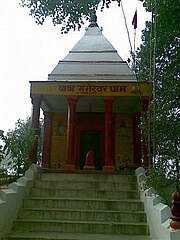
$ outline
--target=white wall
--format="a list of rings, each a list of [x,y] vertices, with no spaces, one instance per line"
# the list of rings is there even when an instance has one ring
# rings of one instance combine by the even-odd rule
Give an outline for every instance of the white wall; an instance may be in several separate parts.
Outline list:
[[[13,222],[17,217],[19,209],[22,205],[23,198],[28,195],[34,183],[34,180],[36,176],[37,172],[37,165],[33,164],[32,164],[28,170],[26,171],[25,176],[18,179],[17,182],[14,182],[8,185],[8,187],[0,190],[0,240],[7,236],[11,231]]]
[[[171,213],[170,209],[167,205],[163,204],[163,200],[157,193],[153,188],[151,188],[144,190],[144,181],[146,177],[145,172],[145,170],[141,167],[137,169],[136,170],[136,174],[140,193],[140,197],[141,199],[144,203],[145,210],[147,215],[147,220],[149,227],[150,233],[150,237],[154,240],[180,240],[180,232],[179,230],[175,231],[170,228],[170,219]]]

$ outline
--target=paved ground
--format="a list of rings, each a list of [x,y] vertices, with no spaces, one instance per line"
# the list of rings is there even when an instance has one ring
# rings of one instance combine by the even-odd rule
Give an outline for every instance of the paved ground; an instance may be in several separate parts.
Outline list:
[[[44,232],[43,235],[44,233],[43,239],[58,240],[58,239],[61,240],[150,240],[152,239],[148,236],[143,235],[133,235],[135,236],[129,235],[117,235],[99,234],[80,234],[62,233],[48,233]],[[40,233],[36,232],[38,233],[30,233],[28,234],[29,239],[39,237],[37,236],[42,236],[42,233]],[[27,238],[27,233],[26,236]]]

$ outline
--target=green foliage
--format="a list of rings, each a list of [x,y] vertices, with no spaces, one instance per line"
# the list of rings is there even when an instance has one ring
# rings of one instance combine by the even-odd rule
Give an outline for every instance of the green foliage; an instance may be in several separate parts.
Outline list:
[[[5,178],[7,175],[7,170],[2,168],[0,168],[0,179],[3,178]]]
[[[79,30],[84,23],[84,20],[89,20],[93,12],[96,11],[99,5],[101,6],[101,11],[105,7],[109,8],[110,3],[114,0],[20,0],[21,2],[21,6],[26,7],[30,9],[30,15],[35,18],[37,24],[43,24],[46,18],[49,17],[51,18],[54,25],[62,24],[61,33],[68,33],[71,29],[74,30],[78,29]],[[115,0],[118,2],[118,6],[120,4],[120,0]]]
[[[150,123],[152,136],[152,140],[155,144],[154,155],[154,167],[159,169],[159,171],[163,169],[165,175],[163,176],[168,179],[172,178],[176,185],[176,189],[179,190],[179,175],[180,143],[180,104],[180,85],[179,60],[178,56],[180,56],[180,39],[176,38],[174,42],[167,47],[161,55],[157,57],[156,62],[156,77],[155,81],[156,85],[155,94],[155,103],[153,102],[150,106],[149,115],[154,117],[150,118]],[[155,104],[155,113],[153,112],[154,104]],[[156,170],[155,173],[159,173]]]
[[[0,164],[3,159],[4,153],[2,143],[0,142]],[[0,141],[5,141],[4,140],[4,131],[0,130]]]
[[[3,155],[2,162],[1,160],[0,168],[3,173],[4,171],[6,175],[16,175],[16,163],[12,157],[10,151],[7,149],[5,149]]]
[[[146,22],[146,28],[142,32],[142,43],[138,51],[137,58],[137,64],[139,76],[140,80],[151,80],[150,74],[153,70],[153,57],[159,57],[163,54],[164,50],[168,48],[174,42],[177,37],[180,37],[180,30],[179,26],[180,20],[180,7],[179,0],[153,0],[151,4],[147,4],[147,0],[143,0],[145,6],[147,11],[153,11],[152,16],[152,22]],[[154,54],[154,45],[156,49]]]
[[[173,179],[169,178],[167,178],[166,173],[163,167],[161,166],[157,166],[155,167],[151,167],[149,168],[147,173],[147,177],[145,180],[145,188],[149,188],[152,187],[157,190],[157,191],[164,200],[166,204],[170,206],[172,201],[171,196],[174,189],[175,183]]]
[[[42,143],[43,139],[42,141],[43,131],[44,121],[41,117],[39,121],[39,126],[38,141],[38,145],[37,160],[37,164],[41,165],[42,161]]]
[[[23,175],[30,165],[31,163],[28,158],[29,153],[31,148],[34,144],[35,134],[34,130],[30,129],[30,118],[25,119],[27,120],[17,120],[16,124],[15,125],[15,129],[11,130],[8,131],[6,135],[5,136],[3,131],[0,131],[0,139],[4,142],[4,146],[1,146],[1,150],[2,154],[1,153],[0,170],[0,175],[4,173],[6,175],[16,175],[18,176]],[[42,133],[43,121],[44,120],[40,119],[40,123],[38,137],[38,152],[37,161],[40,165],[41,162],[42,142]]]
[[[141,48],[137,51],[137,69],[140,80],[146,80],[152,82],[154,86],[153,93],[153,99],[150,105],[148,115],[148,121],[144,121],[142,128],[145,132],[146,135],[151,133],[151,139],[154,147],[153,151],[154,157],[152,166],[148,172],[147,185],[156,188],[161,195],[163,194],[167,200],[167,197],[165,192],[171,183],[179,192],[180,170],[179,162],[180,156],[180,76],[180,30],[179,26],[180,20],[180,6],[178,0],[158,0],[146,6],[149,11],[153,11],[153,17],[152,22],[147,22],[145,30],[143,32]],[[149,123],[150,129],[147,128]]]
[[[160,0],[162,1],[157,1],[157,10],[158,14],[157,19],[158,31],[158,35],[162,37],[159,38],[160,42],[159,43],[159,48],[160,52],[164,52],[162,51],[169,46],[174,40],[175,37],[179,36],[180,31],[179,27],[180,17],[180,6],[179,1],[175,0],[163,0],[165,1]]]
[[[30,130],[30,118],[29,118],[25,120],[18,120],[15,125],[15,129],[14,130],[10,130],[7,132],[5,144],[6,156],[6,163],[10,162],[8,163],[10,164],[6,164],[14,168],[14,171],[19,175],[23,175],[30,165],[30,163],[28,159],[28,155],[31,148],[34,142],[34,131]]]

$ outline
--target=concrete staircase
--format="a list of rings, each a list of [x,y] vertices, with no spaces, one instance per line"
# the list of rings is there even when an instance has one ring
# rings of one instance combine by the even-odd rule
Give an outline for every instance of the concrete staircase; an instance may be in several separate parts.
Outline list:
[[[32,190],[30,196],[24,199],[23,206],[19,213],[18,219],[14,223],[12,232],[8,239],[11,240],[28,240],[59,239],[63,240],[68,239],[74,240],[81,239],[95,240],[132,239],[136,239],[130,237],[137,235],[137,239],[148,239],[148,227],[146,221],[146,215],[144,211],[143,204],[139,199],[139,195],[137,189],[136,176],[131,174],[106,174],[94,172],[89,173],[84,171],[80,173],[59,173],[43,172],[39,173],[38,177]]]

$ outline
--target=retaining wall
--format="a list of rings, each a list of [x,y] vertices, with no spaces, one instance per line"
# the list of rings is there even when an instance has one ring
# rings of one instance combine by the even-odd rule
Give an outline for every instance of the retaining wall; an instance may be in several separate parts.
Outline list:
[[[28,170],[26,171],[25,176],[18,179],[17,182],[14,182],[10,184],[5,188],[1,188],[0,191],[0,240],[3,240],[11,231],[13,222],[17,217],[19,209],[22,205],[23,198],[28,195],[34,183],[34,180],[37,174],[37,165],[33,164],[32,164]]]
[[[144,187],[144,182],[146,177],[145,172],[145,170],[141,167],[139,167],[135,172],[136,174],[139,188],[140,196],[141,199],[144,203],[145,209],[147,215],[147,219],[152,240],[180,240],[180,232],[179,230],[175,231],[170,228],[170,220],[171,212],[169,206],[165,205],[163,202],[163,200],[157,193],[153,188],[150,188],[145,190]]]

